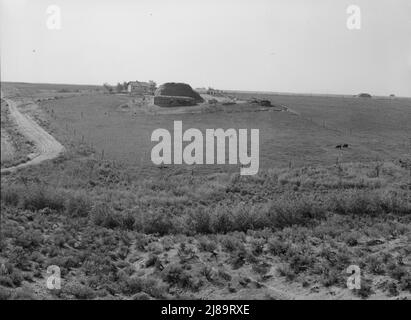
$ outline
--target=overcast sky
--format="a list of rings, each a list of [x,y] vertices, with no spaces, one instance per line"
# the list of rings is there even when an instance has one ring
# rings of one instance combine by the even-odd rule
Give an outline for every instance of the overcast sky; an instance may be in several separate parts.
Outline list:
[[[332,93],[351,94],[366,92],[378,95],[392,94],[411,97],[411,0],[243,0],[104,0],[0,0],[1,52],[1,71],[2,81],[93,84],[113,83],[131,80],[153,80],[159,83],[171,81],[186,82],[195,87],[210,86],[223,89],[310,93]],[[347,7],[352,4],[361,7],[362,25],[361,30],[347,30]],[[54,4],[61,8],[61,30],[47,29],[47,7]]]

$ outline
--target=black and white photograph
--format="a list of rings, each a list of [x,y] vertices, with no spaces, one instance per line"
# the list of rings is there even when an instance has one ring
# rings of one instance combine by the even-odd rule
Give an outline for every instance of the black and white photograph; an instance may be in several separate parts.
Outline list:
[[[0,0],[1,136],[0,289],[0,300],[133,300],[134,304],[148,307],[148,317],[165,319],[260,318],[259,302],[272,305],[278,300],[409,300],[411,296],[411,0],[35,0]]]

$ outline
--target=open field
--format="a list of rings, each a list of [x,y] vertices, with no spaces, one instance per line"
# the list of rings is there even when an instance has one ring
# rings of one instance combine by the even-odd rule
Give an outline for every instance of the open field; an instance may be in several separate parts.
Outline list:
[[[52,123],[58,134],[76,133],[78,139],[82,137],[100,153],[104,150],[105,157],[131,165],[150,166],[150,151],[154,144],[150,142],[150,136],[153,130],[160,128],[172,129],[174,120],[182,120],[184,130],[193,127],[203,130],[210,128],[258,128],[260,132],[260,167],[267,168],[292,165],[297,166],[335,163],[338,157],[341,162],[387,160],[403,157],[410,153],[411,143],[411,127],[407,119],[411,119],[411,100],[369,100],[353,98],[303,97],[274,96],[269,97],[273,103],[285,105],[300,115],[287,112],[253,112],[227,113],[223,112],[192,114],[149,115],[123,110],[119,106],[127,102],[128,97],[120,95],[90,95],[52,101],[45,101],[41,105],[56,117]],[[342,143],[349,143],[349,148],[341,152],[334,147]],[[214,168],[207,168],[204,172],[212,172]],[[238,108],[245,108],[242,103]]]
[[[84,94],[97,91],[102,91],[101,87],[92,85],[80,85],[58,84],[44,84],[22,83],[18,83],[2,82],[2,90],[4,97],[13,98],[29,98],[33,100],[38,99],[42,99],[58,97],[66,97],[76,95]]]
[[[66,153],[56,158],[1,177],[2,241],[0,245],[0,299],[170,299],[174,298],[229,299],[411,299],[411,194],[410,129],[406,121],[410,114],[410,100],[369,100],[333,97],[269,96],[273,103],[285,105],[294,112],[265,111],[253,112],[213,112],[165,115],[140,113],[119,107],[128,102],[129,96],[90,92],[86,95],[33,102],[22,94],[17,94],[21,112],[32,117],[66,147]],[[229,166],[189,167],[172,166],[160,169],[151,165],[149,157],[151,132],[158,128],[172,129],[173,120],[182,120],[184,128],[260,128],[260,172],[254,176],[239,176],[238,168]],[[59,265],[62,276],[62,289],[51,291],[44,286],[49,265]],[[346,285],[350,264],[361,268],[361,289],[349,290]],[[347,151],[336,150],[335,144],[349,143]],[[53,91],[41,91],[45,98],[53,97]],[[237,93],[240,98],[256,97]]]

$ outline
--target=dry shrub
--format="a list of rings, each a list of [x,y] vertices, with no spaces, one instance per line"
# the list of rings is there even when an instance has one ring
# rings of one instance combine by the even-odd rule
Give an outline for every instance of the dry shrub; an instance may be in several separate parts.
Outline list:
[[[324,208],[317,204],[313,199],[302,197],[296,199],[289,197],[283,197],[283,198],[273,201],[269,207],[267,212],[265,213],[268,224],[271,228],[281,229],[295,225],[302,226],[306,226],[311,224],[315,220],[321,219],[325,218],[325,212]]]
[[[0,198],[2,203],[6,205],[16,206],[19,204],[20,196],[23,192],[23,190],[21,187],[5,185],[1,185],[1,196]]]
[[[92,208],[91,213],[92,220],[96,225],[112,229],[120,226],[121,222],[119,216],[109,205],[105,203],[101,203],[96,205]]]
[[[388,192],[384,193],[367,191],[353,190],[352,190],[332,196],[329,200],[328,206],[330,210],[338,214],[367,215],[371,215],[373,216],[390,213],[397,214],[407,214],[411,213],[411,204],[405,193],[402,194],[398,192]]]
[[[69,196],[65,203],[65,210],[66,214],[72,217],[87,217],[90,212],[92,208],[92,204],[91,200],[87,197],[83,195],[79,194],[74,194],[76,195]]]
[[[27,210],[36,211],[47,208],[60,212],[64,211],[65,195],[57,190],[41,186],[31,186],[26,189],[24,193],[21,197],[20,204],[22,208]]]

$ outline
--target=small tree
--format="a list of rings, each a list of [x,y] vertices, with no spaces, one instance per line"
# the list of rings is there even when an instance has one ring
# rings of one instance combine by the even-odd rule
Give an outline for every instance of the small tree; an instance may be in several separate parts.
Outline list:
[[[120,93],[123,91],[123,85],[121,83],[117,83],[116,90],[119,94]]]
[[[112,85],[111,87],[108,83],[104,83],[103,86],[106,91],[107,92],[112,93],[113,90]]]
[[[157,87],[156,81],[155,83],[153,80],[149,80],[150,88],[150,90],[154,93]]]

